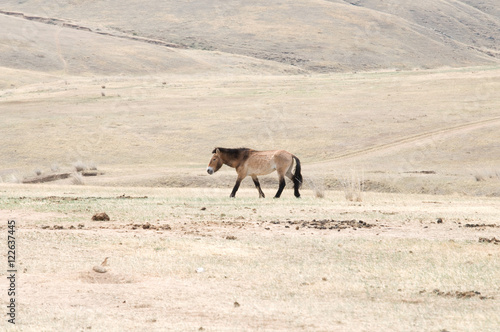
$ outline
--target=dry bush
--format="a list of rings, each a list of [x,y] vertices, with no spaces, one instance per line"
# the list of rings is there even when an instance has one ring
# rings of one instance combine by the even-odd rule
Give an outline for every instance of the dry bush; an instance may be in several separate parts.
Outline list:
[[[22,176],[19,175],[15,173],[11,173],[2,177],[0,177],[0,182],[11,183],[21,183],[22,181]]]
[[[73,172],[71,176],[71,183],[74,185],[84,185],[83,177],[81,173],[77,172]]]
[[[92,162],[89,162],[87,166],[89,170],[97,170],[97,167],[95,163],[91,161]]]
[[[325,197],[324,190],[324,184],[323,186],[324,181],[322,179],[321,181],[315,178],[307,178],[309,179],[304,179],[304,183],[305,181],[313,192],[316,198],[323,198]]]
[[[340,180],[341,185],[344,191],[345,197],[348,201],[357,202],[362,202],[362,193],[364,189],[364,177],[362,174],[361,177],[353,172],[352,171],[350,177],[345,177]]]
[[[42,175],[43,171],[42,173],[42,170],[37,168],[37,169],[34,170],[34,173],[38,176]]]
[[[80,160],[76,162],[73,165],[76,171],[77,172],[81,172],[87,169],[87,165],[82,161]]]

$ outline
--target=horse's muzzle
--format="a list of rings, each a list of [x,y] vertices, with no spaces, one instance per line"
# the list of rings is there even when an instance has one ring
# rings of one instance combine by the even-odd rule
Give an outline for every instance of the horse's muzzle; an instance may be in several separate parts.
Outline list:
[[[207,173],[210,175],[211,175],[215,172],[214,171],[212,167],[208,167],[207,169]]]

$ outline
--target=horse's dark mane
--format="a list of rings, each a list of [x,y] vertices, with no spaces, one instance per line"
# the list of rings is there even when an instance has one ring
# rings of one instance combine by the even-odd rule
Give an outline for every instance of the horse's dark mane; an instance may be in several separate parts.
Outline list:
[[[243,154],[248,154],[248,152],[252,149],[246,148],[224,148],[218,147],[213,150],[212,153],[216,153],[216,151],[218,148],[220,152],[225,154],[231,158],[232,159],[237,159]]]

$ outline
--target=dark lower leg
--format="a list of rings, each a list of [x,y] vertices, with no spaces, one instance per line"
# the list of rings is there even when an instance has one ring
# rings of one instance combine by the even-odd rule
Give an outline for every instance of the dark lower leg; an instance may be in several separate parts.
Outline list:
[[[265,198],[265,196],[260,186],[260,185],[259,181],[257,177],[254,177],[252,178],[255,185],[259,192],[259,198]]]
[[[300,184],[300,182],[298,180],[294,179],[294,193],[295,197],[300,198],[299,188]]]
[[[279,181],[279,187],[277,192],[274,198],[278,198],[280,197],[283,190],[286,184],[285,180],[282,176]]]
[[[241,181],[241,179],[237,179],[237,180],[230,195],[231,198],[234,198],[237,191],[240,185]]]
[[[294,186],[294,193],[295,197],[300,198],[299,188],[300,186],[300,181],[294,177],[292,173],[287,173],[286,176],[293,182]]]

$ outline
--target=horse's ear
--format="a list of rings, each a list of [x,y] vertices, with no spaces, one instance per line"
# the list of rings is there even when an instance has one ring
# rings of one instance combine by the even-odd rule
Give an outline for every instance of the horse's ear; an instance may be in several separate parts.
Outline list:
[[[215,152],[217,155],[220,155],[220,151],[218,147],[217,149],[216,147]]]

